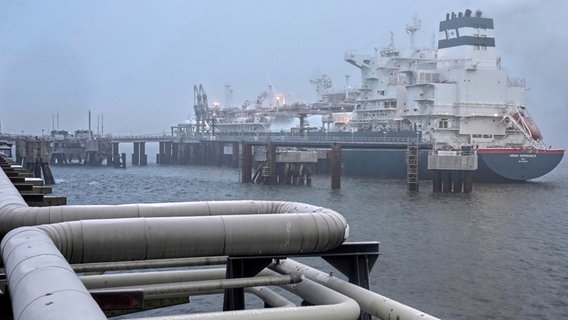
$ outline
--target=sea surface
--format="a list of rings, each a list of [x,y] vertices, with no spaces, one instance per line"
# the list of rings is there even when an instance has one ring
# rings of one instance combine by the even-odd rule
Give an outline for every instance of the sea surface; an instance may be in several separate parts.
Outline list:
[[[568,162],[565,158],[558,168],[546,176],[530,182],[515,184],[474,184],[471,194],[434,194],[430,181],[421,181],[419,193],[408,193],[405,181],[358,177],[342,177],[340,190],[331,190],[330,176],[315,175],[311,186],[270,186],[240,183],[240,169],[223,167],[187,166],[160,166],[153,164],[143,167],[113,168],[51,167],[57,183],[53,190],[53,194],[67,196],[69,204],[112,204],[240,199],[297,201],[330,208],[343,214],[351,226],[349,241],[379,241],[381,254],[371,273],[371,290],[443,319],[568,319]],[[157,311],[172,313],[187,311],[180,305],[179,310]],[[328,265],[322,262],[317,268],[327,271]],[[223,306],[204,307],[220,311]]]

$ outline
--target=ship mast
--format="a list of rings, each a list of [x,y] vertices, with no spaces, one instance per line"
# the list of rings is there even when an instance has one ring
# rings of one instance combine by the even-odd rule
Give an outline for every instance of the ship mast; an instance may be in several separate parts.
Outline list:
[[[411,49],[415,49],[415,34],[421,27],[421,21],[422,20],[418,19],[417,15],[413,15],[413,22],[411,26],[407,24],[406,29],[407,35],[408,33],[410,37],[410,41]]]

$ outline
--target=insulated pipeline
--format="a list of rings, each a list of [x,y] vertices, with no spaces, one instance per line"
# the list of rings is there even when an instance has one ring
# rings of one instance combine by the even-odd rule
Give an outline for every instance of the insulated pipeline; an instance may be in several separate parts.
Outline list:
[[[156,231],[165,232],[173,232],[177,235],[193,232],[200,234],[210,233],[206,240],[185,235],[183,244],[197,251],[204,240],[217,242],[224,241],[229,245],[236,245],[221,250],[219,255],[234,254],[242,255],[271,253],[273,245],[259,248],[249,247],[249,241],[264,242],[266,237],[270,238],[275,233],[284,236],[273,253],[301,253],[330,250],[340,245],[349,236],[349,228],[343,216],[333,210],[302,203],[279,201],[227,201],[108,205],[63,206],[53,207],[29,207],[4,172],[0,170],[0,193],[2,197],[0,204],[0,238],[16,227],[47,224],[66,223],[56,226],[44,227],[56,244],[64,246],[62,252],[69,246],[69,239],[73,237],[98,238],[109,236],[118,241],[128,238],[137,240],[152,236],[157,236]],[[146,259],[185,256],[170,251],[176,251],[177,242],[161,256],[152,251],[151,247],[159,244],[148,244],[148,255],[137,254],[138,259]],[[161,239],[160,246],[171,244],[173,237],[164,235]],[[83,261],[74,255],[73,262],[95,262],[90,259]],[[222,230],[222,236],[214,237],[212,233]],[[209,256],[211,253],[197,254],[191,256]],[[135,251],[144,249],[140,247],[134,247]],[[124,234],[129,229],[137,230]],[[74,250],[79,249],[74,241]],[[109,261],[121,260],[113,257]],[[177,228],[173,223],[181,223]],[[306,238],[299,235],[305,232]],[[177,216],[176,220],[168,219]],[[303,243],[293,243],[298,240]]]

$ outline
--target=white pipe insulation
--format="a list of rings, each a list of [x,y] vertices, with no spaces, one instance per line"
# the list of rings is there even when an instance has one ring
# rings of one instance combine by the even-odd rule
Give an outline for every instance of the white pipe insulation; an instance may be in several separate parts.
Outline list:
[[[103,319],[104,315],[69,265],[75,263],[230,255],[285,254],[307,253],[330,250],[342,244],[347,237],[349,228],[344,218],[335,211],[302,203],[271,201],[238,201],[87,206],[29,207],[1,169],[0,172],[0,235],[3,239],[0,245],[15,319],[82,318],[84,314],[89,314],[89,319]],[[36,227],[20,227],[40,225]]]
[[[56,319],[81,319],[94,320],[107,319],[105,315],[68,263],[47,235],[42,231],[33,227],[26,227],[13,230],[4,238],[1,244],[1,253],[4,262],[7,282],[12,305],[13,318],[20,320]]]
[[[381,319],[420,320],[439,320],[439,319],[416,309],[348,282],[313,268],[290,259],[282,260],[277,264],[272,264],[270,268],[284,274],[300,273],[309,279],[356,300],[359,304],[362,310],[372,315]]]
[[[132,319],[133,320],[243,320],[282,320],[299,319],[322,320],[334,319],[341,320],[357,319],[360,314],[360,308],[356,301],[330,289],[304,278],[301,282],[291,285],[285,285],[284,288],[298,295],[304,299],[314,304],[313,306],[304,306],[273,308],[258,310],[245,310],[218,312],[195,314],[164,316]],[[266,269],[262,273],[274,274],[278,274]]]

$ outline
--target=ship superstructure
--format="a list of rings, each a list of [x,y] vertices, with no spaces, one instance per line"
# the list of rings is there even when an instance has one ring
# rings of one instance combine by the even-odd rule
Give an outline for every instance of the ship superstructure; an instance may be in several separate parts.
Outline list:
[[[558,164],[563,156],[564,150],[547,148],[541,133],[527,110],[525,95],[525,80],[511,79],[501,67],[501,60],[497,55],[493,19],[484,17],[479,10],[473,14],[470,9],[464,12],[447,14],[446,19],[440,22],[438,48],[398,50],[393,43],[371,55],[345,54],[345,60],[360,69],[362,84],[359,97],[355,106],[350,124],[357,131],[369,131],[396,132],[409,130],[418,132],[424,141],[438,148],[458,150],[465,146],[474,148],[480,156],[481,172],[485,171],[509,180],[527,180],[546,174]],[[416,23],[406,28],[414,44],[413,35],[420,27]]]
[[[483,17],[479,11],[474,15],[468,10],[463,14],[448,14],[446,20],[440,22],[438,49],[423,49],[397,50],[392,44],[372,55],[347,54],[345,60],[361,69],[362,81],[360,97],[353,114],[351,124],[359,130],[384,131],[416,130],[422,132],[422,138],[438,145],[457,147],[471,145],[482,147],[543,147],[541,134],[529,115],[525,105],[525,90],[524,81],[509,78],[496,54],[493,19]],[[411,28],[413,33],[418,28]]]
[[[525,96],[525,80],[511,79],[502,67],[497,53],[493,19],[485,17],[479,12],[467,10],[463,13],[449,13],[439,25],[439,38],[437,48],[416,48],[413,35],[421,28],[417,18],[406,29],[411,41],[410,49],[401,50],[396,47],[392,38],[390,44],[382,49],[376,48],[372,54],[347,53],[344,60],[361,70],[361,88],[352,90],[347,81],[344,92],[333,92],[330,78],[325,75],[312,81],[319,95],[319,101],[309,106],[304,104],[282,105],[277,98],[276,107],[262,108],[262,101],[267,95],[260,95],[253,109],[247,102],[242,108],[217,109],[197,115],[202,108],[196,108],[196,118],[201,119],[202,132],[225,134],[257,133],[262,132],[286,135],[300,133],[304,140],[311,139],[332,138],[341,141],[359,139],[367,141],[380,138],[381,146],[376,148],[347,148],[342,151],[342,169],[344,174],[399,178],[407,177],[409,168],[407,153],[409,144],[420,144],[420,152],[416,153],[417,175],[426,180],[432,174],[427,169],[428,153],[442,151],[445,155],[458,154],[462,150],[472,151],[479,164],[472,177],[478,181],[523,181],[543,176],[555,168],[563,157],[565,150],[546,146],[541,133],[528,112]],[[300,124],[287,133],[280,122],[275,126],[276,119],[291,119],[295,117],[299,119]],[[322,127],[310,127],[308,120],[310,116],[321,117]]]

